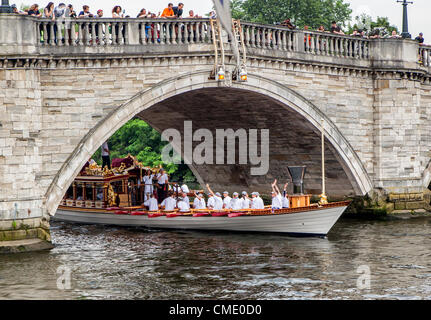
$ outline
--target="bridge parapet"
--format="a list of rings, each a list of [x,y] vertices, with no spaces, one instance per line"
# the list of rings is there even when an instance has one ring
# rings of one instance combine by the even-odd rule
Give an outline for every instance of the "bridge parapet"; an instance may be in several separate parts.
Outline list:
[[[212,54],[214,49],[210,19],[183,19],[179,20],[157,19],[74,19],[62,21],[54,21],[19,15],[2,14],[0,18],[0,66],[5,67],[1,58],[18,59],[46,56],[66,58],[75,56],[94,55],[109,57],[125,55],[166,54],[188,55],[199,54]],[[301,61],[307,63],[319,63],[327,66],[372,69],[390,69],[394,71],[410,70],[414,69],[426,74],[431,74],[431,46],[420,46],[416,41],[393,39],[368,39],[307,30],[291,30],[282,26],[270,25],[242,22],[242,29],[244,41],[249,56],[268,59],[280,59]],[[225,37],[226,55],[231,55],[229,42],[233,40]]]

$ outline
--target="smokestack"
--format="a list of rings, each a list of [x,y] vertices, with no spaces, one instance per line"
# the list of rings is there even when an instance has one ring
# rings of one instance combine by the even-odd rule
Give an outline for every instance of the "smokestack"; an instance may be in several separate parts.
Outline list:
[[[304,178],[306,171],[306,166],[296,166],[292,167],[288,167],[288,170],[293,182],[294,188],[294,194],[304,194]]]

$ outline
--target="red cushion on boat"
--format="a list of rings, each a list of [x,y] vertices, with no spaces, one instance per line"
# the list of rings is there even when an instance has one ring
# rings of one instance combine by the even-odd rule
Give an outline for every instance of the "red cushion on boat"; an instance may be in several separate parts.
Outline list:
[[[127,215],[130,213],[127,211],[115,211],[114,213],[118,215]]]
[[[243,216],[244,216],[247,214],[243,212],[234,212],[232,213],[231,213],[227,216],[230,218],[238,217]]]
[[[165,215],[167,216],[165,217],[169,218],[173,218],[178,217],[183,215],[179,213],[170,213]]]
[[[212,215],[213,217],[217,217],[228,216],[229,212],[213,212]]]
[[[164,214],[162,213],[148,213],[148,217],[150,218],[154,218],[164,216]]]
[[[199,213],[195,213],[194,212],[193,217],[201,217],[208,216],[211,214],[208,212],[197,212]]]
[[[148,214],[147,212],[139,211],[135,211],[130,214],[133,216],[143,216]]]

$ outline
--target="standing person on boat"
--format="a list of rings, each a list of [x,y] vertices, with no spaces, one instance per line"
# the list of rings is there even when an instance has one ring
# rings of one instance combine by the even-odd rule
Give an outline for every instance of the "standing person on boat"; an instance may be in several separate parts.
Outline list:
[[[110,152],[108,144],[108,141],[105,141],[102,146],[101,149],[101,153],[103,164],[102,163],[102,168],[108,167],[108,169],[111,169]]]
[[[243,191],[242,194],[242,209],[250,209],[251,202],[247,192],[245,191]]]
[[[239,194],[236,192],[234,192],[233,195],[233,197],[230,202],[228,209],[237,210],[241,210],[242,208],[242,199],[239,198]]]
[[[215,193],[212,190],[209,185],[208,183],[206,186],[210,194],[212,194],[214,201],[214,205],[213,209],[219,211],[223,209],[223,200],[221,195],[219,192]]]
[[[288,208],[290,208],[290,201],[289,196],[287,190],[289,183],[286,183],[284,187],[283,193],[282,204],[283,209]]]
[[[147,200],[144,204],[146,206],[147,206],[149,211],[158,211],[159,209],[158,202],[154,193],[151,196],[151,198]]]
[[[223,208],[225,209],[229,209],[230,203],[232,199],[229,195],[229,192],[225,191],[223,194],[224,199],[223,200]]]
[[[194,205],[194,209],[199,210],[207,209],[206,208],[206,204],[202,194],[195,194],[196,198],[195,196]]]
[[[156,177],[157,181],[157,188],[158,200],[160,204],[166,197],[169,181],[168,176],[163,168],[161,168],[160,171]]]
[[[273,210],[277,210],[282,209],[282,197],[278,188],[277,184],[277,180],[276,179],[272,185],[272,208]]]
[[[164,209],[166,211],[174,211],[176,207],[177,203],[176,199],[175,198],[175,194],[172,192],[170,192],[168,197],[165,199],[163,201],[161,205]]]
[[[256,209],[260,210],[261,209],[265,209],[264,203],[258,192],[253,192],[252,195],[251,209]]]
[[[150,198],[152,193],[153,193],[153,175],[151,170],[147,170],[145,176],[143,177],[144,191],[145,197],[145,201]]]

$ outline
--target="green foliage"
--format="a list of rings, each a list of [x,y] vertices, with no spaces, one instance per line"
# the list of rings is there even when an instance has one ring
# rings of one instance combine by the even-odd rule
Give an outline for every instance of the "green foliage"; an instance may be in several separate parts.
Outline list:
[[[355,16],[355,22],[353,26],[349,25],[349,33],[351,33],[356,29],[362,29],[368,32],[369,32],[377,28],[383,28],[389,36],[393,31],[396,31],[398,35],[399,33],[399,29],[395,26],[390,24],[389,19],[386,17],[377,17],[377,21],[373,21],[372,17],[371,16],[364,13],[359,16]]]
[[[336,21],[344,27],[350,19],[352,11],[349,4],[344,2],[344,0],[232,0],[232,10],[234,18],[240,18],[247,21],[270,24],[279,23],[289,18],[296,25],[301,28],[307,25],[316,30],[320,25],[324,25],[328,29],[332,21]]]
[[[109,145],[111,153],[111,159],[118,158],[123,158],[130,154],[134,156],[147,167],[155,167],[162,165],[171,176],[171,180],[195,182],[196,180],[193,174],[187,166],[183,164],[179,165],[163,163],[161,156],[161,151],[168,143],[161,140],[161,134],[148,125],[147,123],[139,119],[133,119],[128,122],[113,135],[109,140]],[[92,157],[98,164],[102,164],[101,153],[100,148]]]

